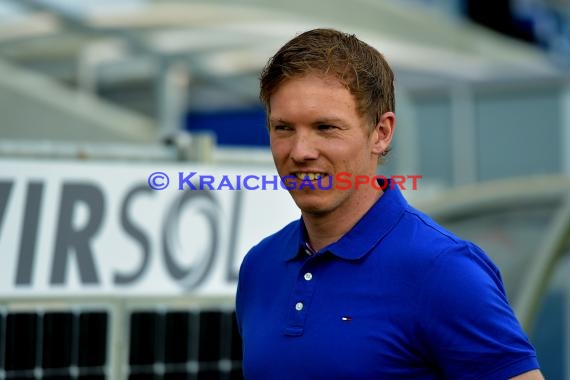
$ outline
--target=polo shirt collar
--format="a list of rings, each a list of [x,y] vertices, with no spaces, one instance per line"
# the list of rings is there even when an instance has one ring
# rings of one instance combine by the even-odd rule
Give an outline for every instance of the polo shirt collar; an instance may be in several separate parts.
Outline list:
[[[344,235],[337,241],[322,249],[321,251],[327,251],[340,258],[348,260],[358,260],[367,254],[378,242],[384,238],[400,219],[408,204],[397,185],[393,187],[393,182],[390,181],[383,194],[356,224]],[[298,228],[297,234],[298,238],[298,249],[290,251],[286,256],[286,260],[290,260],[302,255],[306,255],[306,243],[308,240],[305,226],[302,217],[297,224]]]

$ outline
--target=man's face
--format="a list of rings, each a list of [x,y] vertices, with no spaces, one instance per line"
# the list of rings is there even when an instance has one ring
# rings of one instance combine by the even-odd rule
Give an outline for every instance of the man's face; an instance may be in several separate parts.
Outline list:
[[[378,156],[387,146],[381,139],[381,130],[376,129],[371,132],[368,123],[357,111],[357,106],[354,98],[347,88],[334,77],[309,74],[304,76],[294,77],[283,82],[270,98],[269,128],[271,149],[278,173],[282,177],[295,175],[296,179],[285,181],[290,188],[294,186],[295,190],[290,191],[295,202],[304,214],[325,215],[334,212],[340,216],[345,212],[349,214],[360,206],[364,195],[378,194],[378,190],[369,185],[364,185],[357,191],[353,186],[347,190],[336,189],[336,174],[343,172],[350,173],[352,181],[356,175],[375,176]],[[311,179],[312,186],[305,186],[299,190],[302,184],[308,185],[306,177]],[[323,190],[331,185],[332,180],[332,186],[329,190]]]

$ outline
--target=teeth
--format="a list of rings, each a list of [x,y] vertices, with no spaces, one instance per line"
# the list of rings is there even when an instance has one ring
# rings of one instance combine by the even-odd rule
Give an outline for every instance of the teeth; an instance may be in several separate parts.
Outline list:
[[[299,172],[295,174],[297,178],[301,180],[305,180],[307,178],[311,181],[313,181],[321,178],[325,176],[325,174],[323,173],[313,173],[315,172],[307,173],[299,173]]]

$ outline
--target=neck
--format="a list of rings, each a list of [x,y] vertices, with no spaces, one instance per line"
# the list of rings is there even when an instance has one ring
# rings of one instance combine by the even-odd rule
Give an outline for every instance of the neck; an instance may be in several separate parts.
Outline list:
[[[372,193],[364,194],[359,197],[354,197],[359,200],[347,207],[340,207],[327,213],[317,214],[307,213],[303,212],[302,214],[311,247],[317,251],[337,241],[353,227],[375,203],[383,194],[383,191],[376,191]]]

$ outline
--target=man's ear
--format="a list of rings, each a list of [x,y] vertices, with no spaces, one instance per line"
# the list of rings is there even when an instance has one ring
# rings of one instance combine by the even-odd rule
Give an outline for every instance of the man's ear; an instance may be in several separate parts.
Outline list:
[[[393,137],[395,126],[395,114],[392,112],[386,112],[380,116],[379,120],[372,133],[371,137],[372,149],[372,153],[373,153],[379,156],[385,151],[389,148],[391,142]]]

